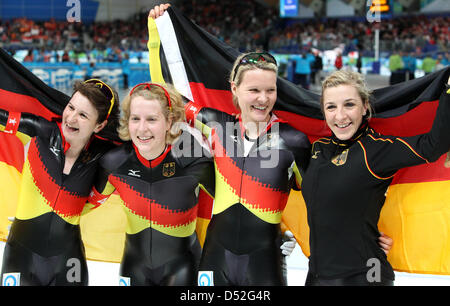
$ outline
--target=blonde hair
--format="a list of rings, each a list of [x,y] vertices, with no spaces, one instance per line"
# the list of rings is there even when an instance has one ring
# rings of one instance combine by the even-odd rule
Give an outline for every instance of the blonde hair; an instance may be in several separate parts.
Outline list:
[[[172,85],[168,84],[163,85],[154,83],[160,86],[151,85],[152,83],[144,83],[137,86],[126,96],[121,105],[121,116],[119,121],[120,125],[118,129],[119,136],[122,140],[127,141],[131,139],[129,132],[128,125],[130,114],[130,107],[132,99],[138,97],[142,97],[147,100],[155,100],[159,101],[166,121],[172,120],[171,128],[166,135],[166,143],[171,144],[181,133],[180,125],[176,123],[185,121],[185,111],[182,97],[176,89]],[[169,108],[168,101],[164,89],[166,90],[169,95],[171,103],[171,111]]]
[[[340,85],[349,85],[354,87],[357,91],[364,105],[366,105],[369,113],[367,119],[371,118],[374,112],[372,106],[370,102],[370,97],[372,92],[368,88],[364,78],[360,73],[354,71],[348,70],[338,70],[329,75],[322,83],[322,93],[320,99],[321,109],[324,113],[323,94],[326,89],[339,86]]]
[[[278,74],[278,69],[277,65],[271,62],[265,61],[260,61],[248,63],[241,65],[240,64],[243,58],[248,55],[255,52],[245,53],[240,55],[235,61],[233,65],[229,79],[230,85],[233,81],[237,87],[241,84],[245,72],[251,70],[260,69],[268,71],[272,71],[276,74]],[[233,93],[233,98],[232,96],[234,106],[239,110],[240,110],[237,97]],[[240,66],[236,69],[239,64]]]

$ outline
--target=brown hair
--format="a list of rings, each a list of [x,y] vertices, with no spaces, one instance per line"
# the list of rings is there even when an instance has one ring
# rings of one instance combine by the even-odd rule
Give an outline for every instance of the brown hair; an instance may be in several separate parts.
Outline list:
[[[108,118],[108,122],[107,126],[113,126],[117,124],[119,117],[119,97],[116,91],[111,87],[110,87],[114,95],[114,104],[110,113],[108,117],[108,112],[111,106],[111,99],[106,96],[99,87],[92,83],[87,83],[79,81],[76,81],[73,86],[73,94],[79,92],[89,100],[98,113],[97,123],[101,123]]]
[[[168,84],[155,86],[150,85],[150,90],[144,82],[141,86],[137,86],[126,96],[121,105],[122,113],[120,119],[120,125],[118,129],[119,136],[122,140],[126,141],[130,140],[128,125],[130,114],[130,107],[132,99],[139,96],[144,98],[147,100],[159,100],[166,122],[170,119],[172,120],[172,126],[166,136],[166,143],[171,143],[181,134],[181,130],[178,124],[174,123],[185,121],[185,111],[182,97],[176,89],[172,85]],[[171,110],[169,109],[168,102],[164,89],[166,90],[169,95],[171,103]]]

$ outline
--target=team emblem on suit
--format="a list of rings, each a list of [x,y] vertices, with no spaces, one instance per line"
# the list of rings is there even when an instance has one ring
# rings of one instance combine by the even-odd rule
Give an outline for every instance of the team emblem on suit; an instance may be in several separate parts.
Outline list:
[[[347,159],[348,153],[348,149],[346,149],[340,154],[339,154],[336,156],[331,160],[333,164],[337,165],[335,166],[340,166],[345,164]]]
[[[168,163],[164,163],[163,166],[162,171],[162,175],[165,177],[170,177],[174,175],[175,173],[175,162],[170,162]]]

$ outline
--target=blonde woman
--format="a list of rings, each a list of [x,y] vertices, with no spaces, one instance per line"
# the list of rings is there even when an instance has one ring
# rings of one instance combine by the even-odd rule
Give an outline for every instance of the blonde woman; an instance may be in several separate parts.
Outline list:
[[[385,200],[385,194],[396,172],[401,168],[434,161],[450,149],[450,92],[448,87],[441,97],[432,129],[428,134],[402,138],[382,135],[370,128],[371,106],[369,101],[370,93],[361,74],[349,71],[337,71],[325,79],[322,85],[321,107],[333,136],[317,140],[312,147],[313,156],[303,180],[302,191],[307,207],[308,222],[310,229],[310,246],[311,252],[309,270],[306,285],[393,285],[394,273],[385,253],[378,246],[379,232],[377,226],[380,212]],[[367,272],[376,265],[380,270],[373,275]]]
[[[127,217],[126,243],[120,269],[121,281],[131,285],[195,285],[198,262],[195,249],[198,245],[195,230],[197,217],[200,209],[197,204],[197,198],[199,186],[212,195],[214,188],[214,170],[212,161],[196,139],[188,130],[181,130],[180,125],[185,119],[185,114],[181,96],[172,86],[149,83],[137,84],[122,103],[122,116],[120,122],[119,135],[126,143],[120,147],[107,153],[100,162],[101,170],[90,202],[99,205],[116,190],[123,201],[123,208]]]

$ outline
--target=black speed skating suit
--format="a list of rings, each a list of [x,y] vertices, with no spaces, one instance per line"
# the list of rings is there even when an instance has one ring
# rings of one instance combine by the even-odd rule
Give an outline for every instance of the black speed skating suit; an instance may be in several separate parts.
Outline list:
[[[212,218],[207,230],[206,238],[199,271],[213,271],[213,285],[287,285],[282,270],[281,237],[280,224],[282,214],[287,202],[290,190],[300,184],[310,156],[310,143],[305,135],[274,116],[268,124],[265,131],[252,143],[246,140],[245,131],[240,120],[234,116],[209,108],[205,108],[189,103],[186,107],[187,120],[209,138],[214,156],[216,184],[215,198]],[[251,148],[245,152],[250,143]]]
[[[16,215],[5,248],[3,259],[2,273],[20,273],[20,285],[88,285],[87,267],[84,248],[81,238],[79,224],[81,214],[86,207],[85,205],[94,181],[99,159],[108,150],[114,147],[111,143],[94,138],[81,153],[68,175],[63,174],[65,158],[64,154],[70,146],[64,139],[59,124],[34,115],[23,113],[9,113],[0,109],[0,127],[13,134],[31,137],[27,156],[23,169],[21,185]],[[78,270],[72,277],[68,277],[68,271],[76,265]],[[15,123],[11,130],[11,122]]]
[[[308,222],[310,229],[310,244],[311,252],[307,284],[372,285],[391,283],[394,278],[393,270],[378,244],[379,232],[377,226],[381,209],[385,200],[385,194],[396,172],[401,168],[435,161],[450,149],[450,93],[444,93],[441,97],[432,129],[428,134],[402,138],[382,135],[371,129],[365,121],[353,138],[347,141],[340,141],[334,137],[318,139],[313,145],[311,160],[302,184],[302,191],[307,207]],[[365,274],[374,266],[374,258],[381,265],[381,282],[370,282]]]
[[[101,160],[101,167],[93,195],[90,199],[91,203],[99,205],[116,190],[123,201],[123,208],[127,217],[127,225],[125,247],[120,269],[120,275],[129,279],[131,285],[195,285],[200,251],[195,231],[197,217],[200,209],[197,200],[199,186],[212,196],[214,191],[214,170],[212,159],[205,154],[200,144],[185,130],[177,142],[170,146],[157,158],[150,161],[141,156],[137,148],[130,141],[120,147],[107,153]]]

